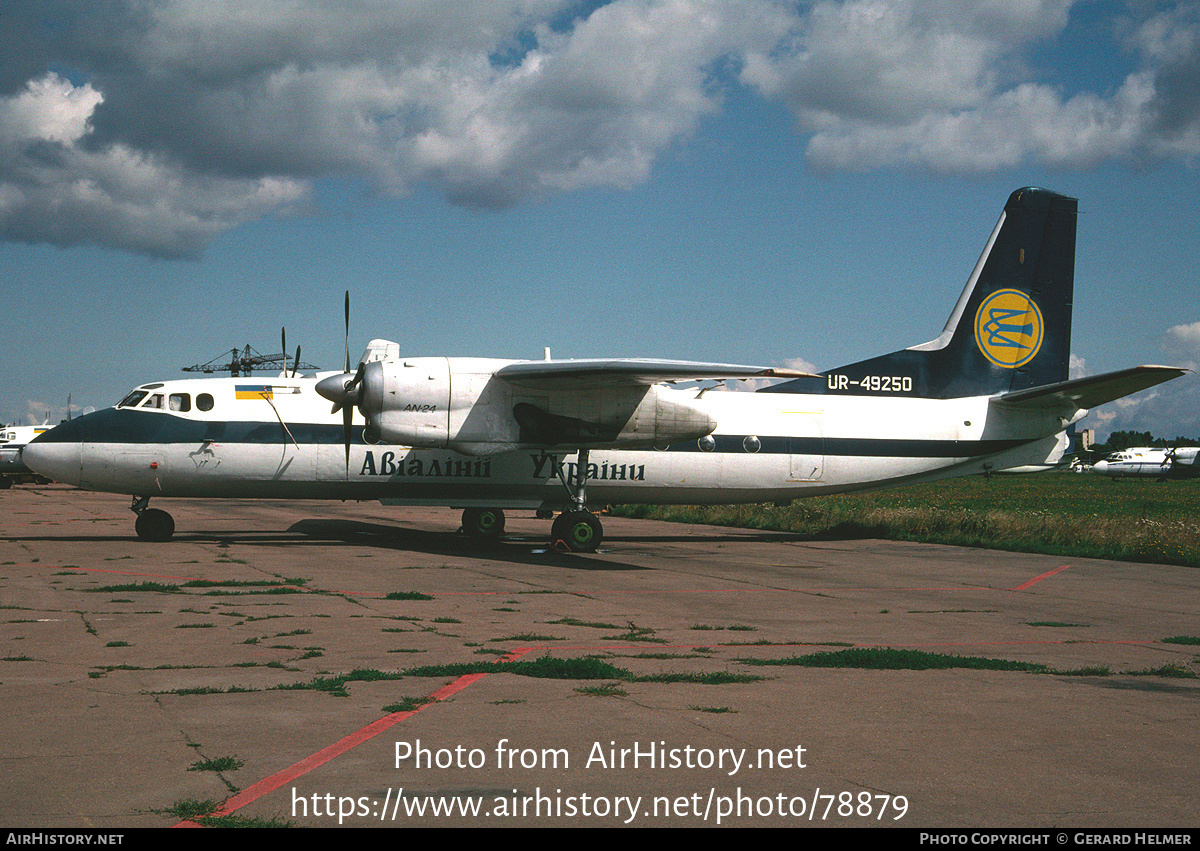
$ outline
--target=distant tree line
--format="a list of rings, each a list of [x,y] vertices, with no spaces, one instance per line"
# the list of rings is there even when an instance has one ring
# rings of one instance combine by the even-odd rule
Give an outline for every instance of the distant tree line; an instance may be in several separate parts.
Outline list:
[[[1105,443],[1097,444],[1092,447],[1092,451],[1099,454],[1106,454],[1123,450],[1132,447],[1162,447],[1185,446],[1200,446],[1200,438],[1191,438],[1178,436],[1171,440],[1155,437],[1148,431],[1144,432],[1128,431],[1113,431]]]

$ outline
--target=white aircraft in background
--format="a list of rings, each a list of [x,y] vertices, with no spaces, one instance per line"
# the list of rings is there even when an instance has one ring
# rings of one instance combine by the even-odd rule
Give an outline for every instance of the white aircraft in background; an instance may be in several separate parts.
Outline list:
[[[34,426],[5,426],[0,429],[0,489],[8,489],[12,484],[23,482],[45,481],[42,477],[35,474],[22,462],[22,451],[26,445],[36,437],[52,428],[48,423]]]
[[[1196,461],[1200,453],[1200,447],[1173,447],[1169,448],[1137,447],[1112,453],[1089,467],[1085,466],[1085,471],[1117,478],[1129,476],[1136,477],[1152,477],[1158,479],[1192,478],[1200,476],[1200,464]]]
[[[1145,366],[1068,381],[1077,201],[1045,190],[1028,188],[1013,192],[940,337],[930,342],[812,376],[749,366],[635,359],[534,361],[402,356],[396,343],[374,340],[352,373],[349,355],[349,295],[346,299],[347,346],[344,372],[265,379],[223,378],[166,381],[141,385],[113,408],[82,416],[43,435],[25,450],[25,462],[43,475],[84,488],[132,495],[138,536],[163,541],[175,530],[169,513],[147,507],[150,499],[182,497],[376,499],[388,504],[462,507],[464,531],[484,538],[502,533],[505,508],[558,512],[550,536],[573,551],[594,551],[601,541],[601,523],[587,506],[610,503],[724,503],[773,501],[1017,468],[1043,469],[1057,465],[1069,443],[1067,429],[1093,407],[1179,376],[1183,368]],[[787,377],[793,379],[752,393],[669,385],[705,379]]]

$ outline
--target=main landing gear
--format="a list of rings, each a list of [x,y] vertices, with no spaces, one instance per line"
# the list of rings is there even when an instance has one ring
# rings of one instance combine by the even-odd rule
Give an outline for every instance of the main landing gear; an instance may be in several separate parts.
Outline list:
[[[603,532],[599,519],[588,510],[565,510],[554,519],[551,529],[551,544],[561,544],[573,552],[593,552],[598,548]],[[478,541],[494,541],[499,539],[503,533],[505,518],[502,510],[493,508],[465,509],[462,516],[462,532]]]
[[[571,552],[596,552],[602,539],[603,531],[599,518],[588,510],[575,509],[562,512],[553,522],[551,533],[552,542],[556,544],[562,542]]]
[[[580,449],[575,486],[564,480],[571,507],[563,511],[554,519],[551,529],[551,546],[564,546],[570,552],[595,552],[599,547],[603,537],[603,529],[599,518],[586,508],[586,489],[588,465],[588,450]],[[505,520],[503,511],[495,508],[467,508],[462,513],[462,531],[469,536],[481,540],[496,540],[503,534]],[[539,518],[548,517],[550,512],[538,511]]]
[[[494,508],[468,508],[463,511],[462,520],[462,529],[468,536],[483,540],[496,540],[502,535],[505,524],[505,517],[502,510]]]
[[[572,552],[594,552],[599,548],[603,535],[603,530],[599,518],[586,508],[586,490],[589,462],[589,450],[581,448],[578,452],[575,488],[573,492],[569,483],[564,481],[574,507],[564,511],[554,520],[551,531],[552,545],[563,545]]]
[[[175,526],[172,516],[166,511],[148,508],[149,497],[142,497],[134,496],[131,510],[136,513],[135,530],[140,540],[155,542],[165,542],[172,537]]]

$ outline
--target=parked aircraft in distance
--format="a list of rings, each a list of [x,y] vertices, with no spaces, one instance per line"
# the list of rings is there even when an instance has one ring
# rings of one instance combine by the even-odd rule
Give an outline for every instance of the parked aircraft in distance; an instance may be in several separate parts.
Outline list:
[[[1200,463],[1197,463],[1200,447],[1140,447],[1126,449],[1110,454],[1093,465],[1083,467],[1085,471],[1117,478],[1124,477],[1150,477],[1158,479],[1180,479],[1200,476]]]
[[[5,426],[0,429],[0,489],[8,489],[13,483],[43,481],[43,477],[37,475],[24,464],[22,458],[22,450],[33,438],[53,428],[48,424],[33,426]]]
[[[349,354],[349,294],[346,298],[345,372],[263,379],[223,378],[163,381],[141,385],[112,408],[77,418],[41,436],[25,450],[26,463],[48,477],[89,489],[132,494],[138,536],[155,541],[171,537],[175,522],[148,500],[180,497],[376,499],[388,504],[461,507],[465,532],[482,537],[501,535],[506,508],[557,512],[550,538],[574,551],[595,551],[601,540],[601,523],[588,506],[609,503],[724,503],[773,501],[1017,468],[1042,469],[1057,465],[1069,443],[1066,431],[1092,407],[1177,377],[1187,370],[1151,365],[1068,381],[1077,201],[1042,189],[1024,188],[1013,192],[939,338],[923,344],[814,375],[723,364],[631,359],[524,361],[402,356],[397,343],[374,339],[352,372]],[[752,393],[670,386],[699,379],[791,377]]]

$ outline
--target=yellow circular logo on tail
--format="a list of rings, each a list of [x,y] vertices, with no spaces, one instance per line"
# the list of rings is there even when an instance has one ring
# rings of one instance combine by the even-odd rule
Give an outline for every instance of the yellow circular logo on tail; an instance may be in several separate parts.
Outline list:
[[[975,339],[982,354],[991,362],[1004,368],[1014,368],[1024,365],[1036,356],[1042,342],[1044,330],[1043,320],[1039,308],[1026,294],[1018,290],[1006,289],[994,292],[984,299],[977,312],[975,319]]]

